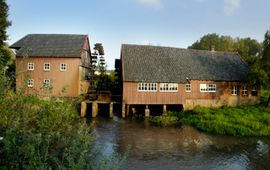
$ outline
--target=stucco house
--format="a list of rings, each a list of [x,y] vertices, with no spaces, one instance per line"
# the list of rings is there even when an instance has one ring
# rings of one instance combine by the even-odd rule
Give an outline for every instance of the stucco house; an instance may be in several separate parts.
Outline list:
[[[26,94],[33,93],[43,96],[58,96],[75,97],[81,94],[87,93],[89,82],[86,77],[89,75],[89,69],[91,58],[89,39],[87,35],[57,34],[29,34],[24,37],[13,44],[11,47],[16,50],[16,90],[18,91],[23,89]]]
[[[150,109],[161,108],[165,112],[171,108],[178,108],[191,109],[197,106],[215,107],[228,106],[234,106],[244,104],[254,104],[259,102],[258,87],[254,86],[249,86],[246,82],[249,69],[247,65],[238,53],[228,52],[224,52],[187,49],[144,45],[135,45],[123,44],[121,51],[121,68],[120,68],[122,75],[122,111],[123,117],[131,111],[134,112],[142,105],[145,110],[145,114],[149,116],[149,112],[153,113]]]

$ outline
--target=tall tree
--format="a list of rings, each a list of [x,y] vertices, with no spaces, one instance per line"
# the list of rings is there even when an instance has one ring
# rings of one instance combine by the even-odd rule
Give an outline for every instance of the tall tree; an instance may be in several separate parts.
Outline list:
[[[5,0],[0,0],[0,71],[2,75],[7,67],[11,64],[12,54],[9,49],[8,49],[6,44],[3,42],[7,39],[7,35],[6,31],[7,27],[11,25],[11,22],[7,20],[8,14],[8,6]]]
[[[4,42],[7,38],[7,34],[6,32],[7,26],[8,28],[11,24],[11,22],[7,19],[8,17],[8,6],[6,2],[6,0],[0,0],[0,46],[1,48],[4,44]]]
[[[262,67],[264,71],[265,71],[268,77],[268,82],[266,83],[266,87],[270,88],[270,30],[266,30],[268,31],[265,34],[263,43],[262,56]],[[268,100],[267,105],[270,109],[270,94],[269,96],[269,99]]]

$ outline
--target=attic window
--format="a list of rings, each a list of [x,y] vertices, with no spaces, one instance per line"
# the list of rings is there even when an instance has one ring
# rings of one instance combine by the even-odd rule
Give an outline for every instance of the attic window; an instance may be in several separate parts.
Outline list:
[[[216,84],[200,84],[200,92],[216,92]]]
[[[139,83],[138,86],[138,91],[151,92],[156,92],[157,90],[157,83]]]
[[[178,92],[178,84],[176,83],[160,83],[160,92]]]

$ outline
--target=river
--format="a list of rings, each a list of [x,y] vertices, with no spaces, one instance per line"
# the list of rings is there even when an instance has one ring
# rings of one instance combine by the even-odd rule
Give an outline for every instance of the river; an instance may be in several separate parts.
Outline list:
[[[103,154],[108,155],[118,154],[127,155],[126,159],[121,169],[140,170],[150,169],[148,170],[193,169],[200,169],[204,170],[213,169],[234,169],[238,170],[253,169],[270,169],[270,138],[263,137],[255,138],[254,137],[250,138],[236,137],[212,135],[201,132],[190,126],[184,125],[178,128],[168,127],[157,127],[153,126],[147,121],[128,118],[124,119],[116,117],[109,119],[99,117],[92,120],[94,125],[95,132],[98,137],[95,144],[102,149]]]

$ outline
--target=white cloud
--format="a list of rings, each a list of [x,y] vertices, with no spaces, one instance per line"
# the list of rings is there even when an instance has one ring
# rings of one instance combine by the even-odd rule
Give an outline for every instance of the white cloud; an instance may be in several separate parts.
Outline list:
[[[235,10],[239,8],[240,6],[240,4],[241,0],[224,0],[224,11],[226,15],[230,16],[234,14]]]
[[[151,7],[157,9],[161,9],[163,7],[161,1],[162,0],[139,0],[139,4],[140,3],[145,6]]]

